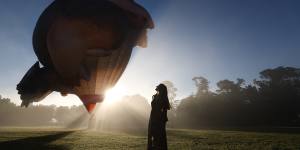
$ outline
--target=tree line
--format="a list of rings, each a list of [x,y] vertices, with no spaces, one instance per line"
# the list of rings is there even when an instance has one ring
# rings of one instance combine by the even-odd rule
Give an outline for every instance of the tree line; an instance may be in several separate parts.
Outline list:
[[[195,77],[193,79],[197,88],[197,92],[181,100],[181,103],[177,106],[175,111],[176,117],[172,117],[175,121],[176,126],[187,128],[214,127],[263,126],[300,126],[300,69],[291,67],[279,67],[272,69],[267,69],[260,72],[260,79],[254,79],[252,83],[246,85],[245,80],[239,78],[235,81],[227,80],[227,79],[217,82],[217,90],[213,92],[209,88],[209,81],[204,77]]]
[[[147,127],[149,114],[151,107],[148,102],[145,98],[139,95],[134,95],[130,96],[125,96],[119,101],[115,103],[104,107],[100,104],[97,108],[97,115],[89,114],[83,105],[77,106],[65,107],[67,106],[57,106],[53,105],[49,106],[41,105],[31,105],[27,108],[21,107],[17,105],[7,98],[2,98],[0,95],[0,126],[45,126],[73,128],[85,128],[89,127],[91,117],[97,117],[92,119],[98,123],[92,125],[94,129],[100,129],[125,130],[142,129]]]
[[[261,70],[259,79],[254,79],[252,83],[246,84],[244,79],[239,78],[235,81],[225,79],[217,82],[217,91],[210,90],[208,78],[202,77],[193,77],[197,91],[196,93],[180,100],[175,100],[177,89],[171,81],[166,81],[162,82],[168,87],[169,94],[169,98],[173,107],[168,113],[169,119],[168,127],[177,128],[191,128],[214,127],[267,126],[300,126],[300,69],[291,67],[279,67],[272,69]],[[90,117],[83,106],[62,107],[54,106],[32,105],[28,108],[22,108],[13,103],[7,98],[0,97],[0,126],[68,126],[80,121],[79,117],[88,118]],[[97,119],[102,123],[97,128],[118,128],[122,127],[131,128],[147,128],[148,119],[151,107],[147,99],[139,95],[127,96],[104,111],[102,117]]]

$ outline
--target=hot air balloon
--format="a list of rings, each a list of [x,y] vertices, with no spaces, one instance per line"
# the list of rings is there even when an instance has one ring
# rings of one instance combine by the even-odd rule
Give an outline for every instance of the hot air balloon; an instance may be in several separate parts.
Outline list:
[[[55,91],[59,92],[64,96],[68,94],[74,94],[79,97],[89,112],[93,110],[96,104],[103,101],[104,97],[104,92],[109,88],[114,86],[124,71],[129,61],[133,48],[136,46],[147,47],[147,29],[155,27],[150,15],[144,8],[136,3],[132,0],[56,0],[47,7],[38,20],[33,35],[33,45],[34,51],[39,61],[32,66],[17,86],[18,93],[21,95],[22,105],[27,107],[31,102],[38,102],[42,100],[52,92]]]

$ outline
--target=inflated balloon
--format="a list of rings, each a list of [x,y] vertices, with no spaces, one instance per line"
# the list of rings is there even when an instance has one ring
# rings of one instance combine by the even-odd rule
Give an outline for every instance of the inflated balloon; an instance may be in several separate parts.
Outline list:
[[[52,92],[57,91],[63,95],[72,94],[76,94],[82,101],[90,113],[93,110],[97,102],[102,102],[104,97],[104,92],[110,87],[114,86],[124,71],[131,56],[132,50],[135,46],[147,47],[147,38],[146,36],[148,28],[154,28],[153,22],[148,12],[142,7],[132,0],[56,0],[42,13],[36,25],[33,35],[33,44],[34,50],[39,60],[25,75],[17,87],[22,100],[22,106],[27,106],[31,103],[40,101]],[[41,63],[44,67],[39,67]]]

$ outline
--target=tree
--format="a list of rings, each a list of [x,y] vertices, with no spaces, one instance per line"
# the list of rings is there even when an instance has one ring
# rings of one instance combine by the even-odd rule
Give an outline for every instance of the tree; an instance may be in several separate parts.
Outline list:
[[[222,80],[217,83],[217,85],[219,89],[216,91],[219,93],[229,93],[233,92],[237,93],[237,92],[241,91],[242,87],[240,87],[244,84],[245,80],[243,79],[238,78],[236,83],[233,82],[235,81],[231,81],[226,79],[227,80]]]
[[[255,125],[264,126],[292,126],[300,124],[300,69],[289,67],[279,67],[274,69],[267,69],[260,72],[260,80],[254,80],[254,84],[245,85],[245,80],[239,78],[235,81],[226,80],[222,80],[217,83],[218,88],[217,93],[213,94],[209,93],[208,81],[203,77],[197,77],[193,78],[197,88],[197,93],[181,100],[176,113],[178,117],[175,119],[181,127],[194,128],[215,126],[251,126]]]
[[[0,97],[0,103],[10,103],[10,99],[8,98],[2,98],[1,94]]]
[[[209,82],[206,78],[199,76],[201,77],[195,77],[191,80],[195,81],[195,86],[196,84],[197,90],[196,97],[200,97],[201,95],[205,95],[209,93]]]
[[[259,88],[259,97],[260,101],[259,106],[263,106],[264,110],[263,114],[267,114],[265,118],[270,123],[274,125],[290,125],[293,121],[298,119],[298,116],[300,112],[300,96],[299,92],[300,86],[299,87],[300,77],[300,69],[291,67],[279,67],[272,69],[267,69],[260,72],[260,80],[254,80],[255,85]]]
[[[171,81],[163,81],[162,84],[164,84],[167,88],[168,92],[168,96],[171,106],[175,108],[177,107],[177,101],[176,103],[175,99],[177,95],[176,93],[178,89],[177,89]]]

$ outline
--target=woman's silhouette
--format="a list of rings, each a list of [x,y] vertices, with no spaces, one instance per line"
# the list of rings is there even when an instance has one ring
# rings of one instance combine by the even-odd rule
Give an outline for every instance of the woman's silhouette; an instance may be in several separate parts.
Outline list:
[[[153,95],[151,105],[152,108],[149,121],[148,134],[148,150],[168,150],[167,146],[166,127],[166,123],[168,120],[167,115],[167,111],[171,108],[168,97],[167,87],[163,84],[159,84],[156,88],[157,94]]]

